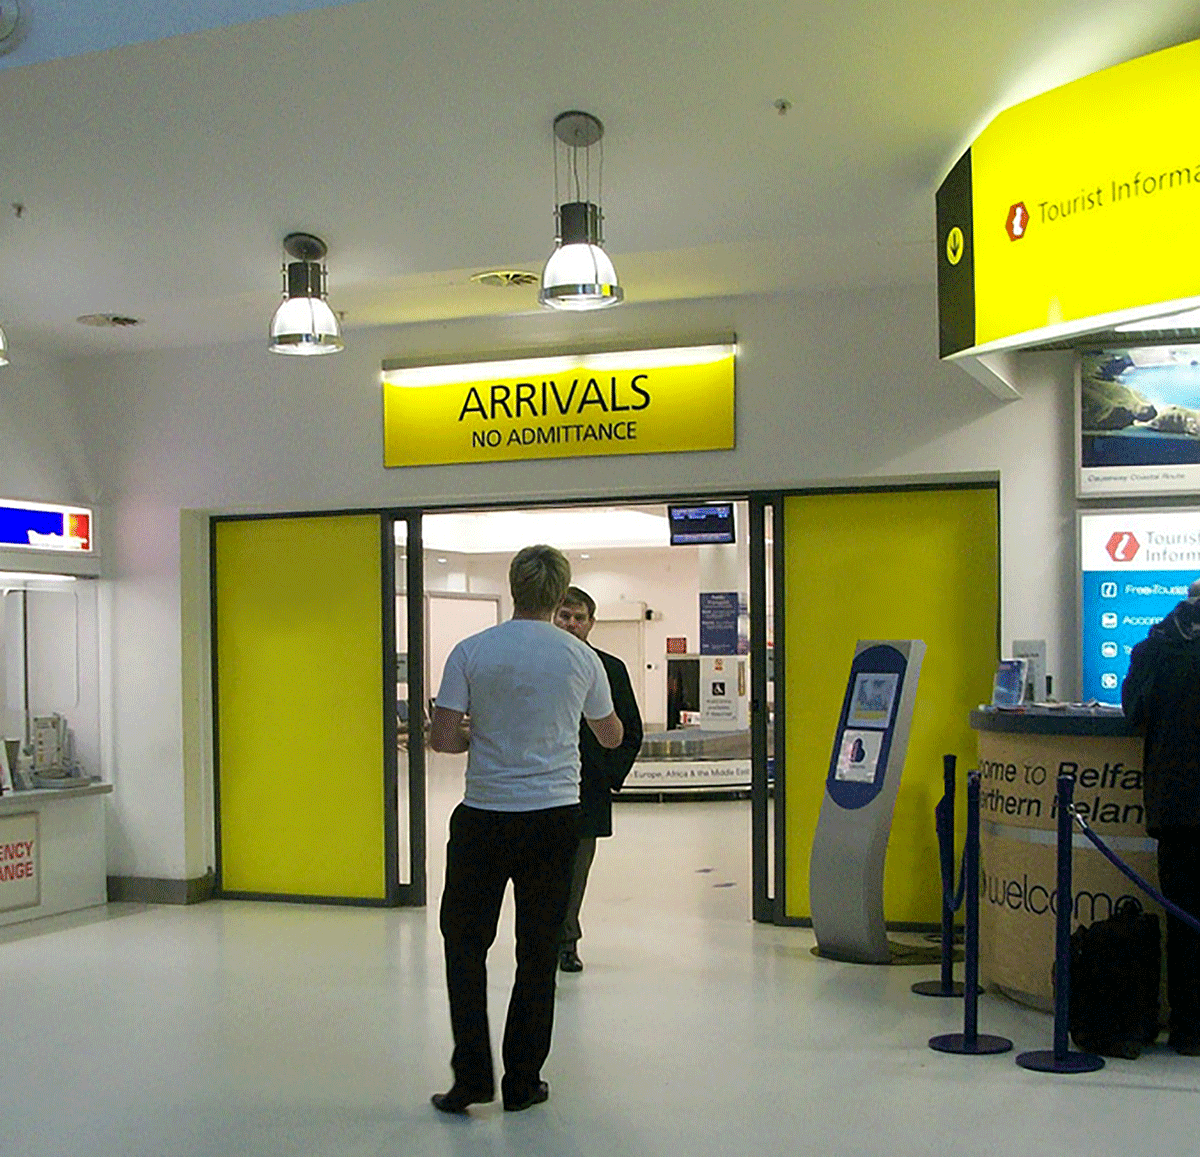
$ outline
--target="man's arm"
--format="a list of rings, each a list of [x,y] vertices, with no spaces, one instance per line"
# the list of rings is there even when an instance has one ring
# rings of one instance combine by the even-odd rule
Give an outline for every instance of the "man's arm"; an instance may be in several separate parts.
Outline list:
[[[1149,661],[1147,640],[1144,640],[1135,647],[1131,656],[1130,668],[1122,687],[1122,704],[1124,713],[1133,727],[1142,727],[1145,723],[1146,698],[1152,676],[1151,665]]]
[[[622,723],[615,710],[606,716],[599,719],[586,719],[587,724],[602,747],[610,749],[616,748],[621,744],[624,732]]]
[[[615,710],[623,725],[624,733],[621,744],[607,756],[606,770],[610,789],[619,790],[627,777],[640,751],[643,737],[642,721],[627,669],[623,661],[614,656],[601,655],[608,676]]]
[[[469,735],[463,723],[464,713],[435,705],[430,728],[429,745],[435,751],[445,753],[465,753],[469,747]]]

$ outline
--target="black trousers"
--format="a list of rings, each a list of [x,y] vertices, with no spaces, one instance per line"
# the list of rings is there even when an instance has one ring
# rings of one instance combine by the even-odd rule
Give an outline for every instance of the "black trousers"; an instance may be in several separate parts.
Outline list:
[[[1200,1042],[1200,934],[1169,914],[1167,918],[1167,974],[1171,1033],[1184,1040]],[[1158,836],[1158,863],[1160,883],[1164,896],[1190,914],[1200,919],[1200,828],[1166,828]]]
[[[556,980],[558,937],[565,913],[579,831],[579,805],[528,812],[485,811],[460,804],[450,818],[445,885],[440,910],[454,1047],[451,1063],[456,1085],[478,1097],[494,1095],[495,1084],[488,1017],[486,955],[495,938],[503,896],[509,879],[513,881],[516,916],[516,975],[510,1000],[502,1046],[504,1098],[520,1100],[533,1091],[550,1048]]]
[[[590,870],[595,855],[597,840],[594,836],[580,838],[573,864],[571,884],[566,914],[559,939],[560,951],[568,950],[575,951],[582,934],[580,919],[581,907]]]

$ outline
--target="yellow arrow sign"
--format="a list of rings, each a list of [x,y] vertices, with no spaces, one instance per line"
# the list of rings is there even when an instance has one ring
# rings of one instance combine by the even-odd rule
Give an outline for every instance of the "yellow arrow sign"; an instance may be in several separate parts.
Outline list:
[[[950,264],[955,266],[961,261],[964,251],[964,236],[961,228],[955,226],[949,231],[946,244],[946,255]]]

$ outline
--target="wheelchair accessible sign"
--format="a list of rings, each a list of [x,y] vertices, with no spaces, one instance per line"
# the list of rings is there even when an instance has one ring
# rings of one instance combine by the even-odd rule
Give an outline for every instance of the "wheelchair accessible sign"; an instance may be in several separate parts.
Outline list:
[[[1200,575],[1200,510],[1110,512],[1080,515],[1079,532],[1081,571],[1081,699],[1119,705],[1122,684],[1127,673],[1132,648],[1146,637],[1149,629],[1186,596],[1189,584]]]

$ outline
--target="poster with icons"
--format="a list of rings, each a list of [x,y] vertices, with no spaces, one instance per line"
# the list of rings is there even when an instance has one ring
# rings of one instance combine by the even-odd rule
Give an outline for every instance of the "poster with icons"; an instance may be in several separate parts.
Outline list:
[[[1200,509],[1086,512],[1079,515],[1081,700],[1120,705],[1121,689],[1133,647],[1184,597],[1192,580],[1200,576]]]

